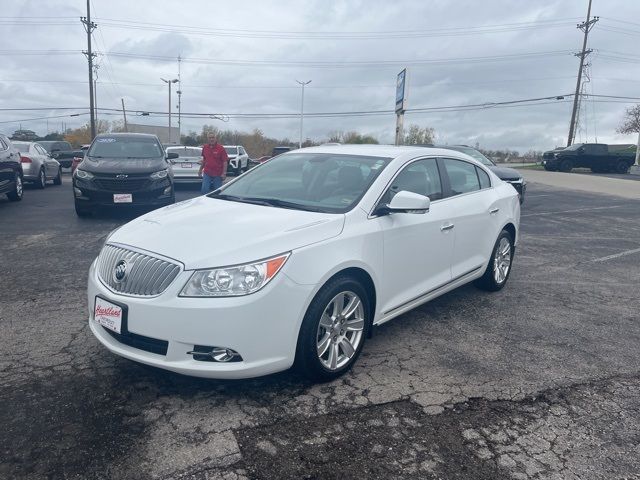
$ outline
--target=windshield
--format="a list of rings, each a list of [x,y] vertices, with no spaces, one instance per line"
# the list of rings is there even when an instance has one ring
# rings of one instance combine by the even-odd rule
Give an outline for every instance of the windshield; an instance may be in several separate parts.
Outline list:
[[[245,174],[232,183],[209,195],[213,198],[277,206],[285,208],[318,211],[328,213],[343,213],[352,209],[391,159],[378,157],[317,153],[292,153],[278,156]]]
[[[452,147],[446,147],[446,148],[461,152],[466,154],[479,161],[483,164],[489,166],[496,166],[493,162],[476,149],[469,147],[462,147],[454,146]]]
[[[224,147],[227,153],[228,154],[232,155],[236,155],[238,154],[237,147],[230,147],[226,146]]]
[[[19,152],[24,153],[28,153],[29,151],[30,145],[28,144],[22,144],[14,142],[13,143],[14,146]]]
[[[137,159],[144,158],[153,158],[162,157],[163,155],[161,146],[155,137],[97,137],[88,152],[88,156],[95,157],[124,158],[133,158]]]
[[[579,143],[575,144],[574,144],[568,147],[564,148],[564,150],[577,150],[583,146],[583,144]]]

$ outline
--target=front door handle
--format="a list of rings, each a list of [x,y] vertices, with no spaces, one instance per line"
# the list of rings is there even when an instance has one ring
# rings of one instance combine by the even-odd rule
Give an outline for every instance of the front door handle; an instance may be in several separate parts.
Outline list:
[[[454,228],[454,224],[447,224],[449,225],[445,225],[441,226],[441,231],[448,231],[453,229]]]
[[[494,208],[489,211],[489,212],[492,216],[493,215],[499,212],[500,209],[498,208]]]

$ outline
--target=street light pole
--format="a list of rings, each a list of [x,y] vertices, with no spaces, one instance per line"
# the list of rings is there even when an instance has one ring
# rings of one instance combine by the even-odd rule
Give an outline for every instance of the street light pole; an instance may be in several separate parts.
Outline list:
[[[302,148],[303,138],[303,128],[304,106],[304,87],[313,81],[311,80],[304,82],[296,80],[297,83],[301,85],[302,88],[301,101],[300,126],[299,148]]]
[[[168,141],[169,145],[171,142],[171,112],[172,108],[171,99],[171,84],[173,83],[177,83],[179,79],[166,80],[162,78],[161,79],[162,81],[168,84],[168,137]]]

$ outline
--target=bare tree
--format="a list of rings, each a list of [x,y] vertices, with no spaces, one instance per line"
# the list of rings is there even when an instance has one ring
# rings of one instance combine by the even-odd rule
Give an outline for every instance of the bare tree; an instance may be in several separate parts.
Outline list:
[[[640,149],[640,105],[635,105],[637,106],[627,108],[625,114],[622,124],[617,129],[618,133],[625,134],[638,133],[638,138],[636,150],[635,165],[639,165]]]

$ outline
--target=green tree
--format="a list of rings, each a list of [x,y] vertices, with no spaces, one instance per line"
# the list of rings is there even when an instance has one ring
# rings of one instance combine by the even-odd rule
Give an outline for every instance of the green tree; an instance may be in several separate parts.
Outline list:
[[[627,108],[623,120],[622,124],[618,127],[617,131],[622,134],[628,134],[637,133],[638,137],[636,149],[635,164],[640,165],[640,105],[635,105],[637,106]]]
[[[435,130],[430,127],[421,127],[418,125],[412,124],[407,131],[404,136],[404,145],[419,145],[430,144],[434,143],[435,135]]]

